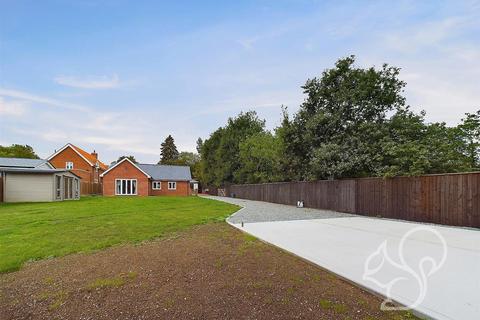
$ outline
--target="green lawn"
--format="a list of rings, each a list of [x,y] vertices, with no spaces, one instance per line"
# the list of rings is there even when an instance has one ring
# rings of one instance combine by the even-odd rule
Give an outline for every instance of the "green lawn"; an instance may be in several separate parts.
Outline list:
[[[107,247],[116,244],[130,242],[136,242],[161,236],[184,229],[190,226],[223,219],[237,210],[238,206],[198,197],[84,197],[78,201],[72,201],[41,203],[0,204],[0,272],[4,272],[16,270],[26,261],[64,255],[76,252],[83,252]]]

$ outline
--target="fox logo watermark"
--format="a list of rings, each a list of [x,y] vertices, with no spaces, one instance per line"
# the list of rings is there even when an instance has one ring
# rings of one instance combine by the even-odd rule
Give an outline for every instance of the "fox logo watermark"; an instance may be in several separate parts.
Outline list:
[[[363,280],[371,281],[381,288],[386,290],[386,298],[381,305],[381,310],[387,311],[398,310],[409,310],[414,309],[420,305],[424,300],[428,289],[428,278],[439,270],[445,262],[447,257],[447,245],[445,239],[438,231],[431,227],[427,226],[420,226],[410,230],[403,235],[398,246],[398,259],[394,259],[388,252],[387,247],[387,240],[380,244],[376,251],[371,254],[365,261],[364,268]],[[405,245],[407,240],[411,239],[414,233],[430,233],[440,241],[441,247],[441,251],[438,257],[433,257],[429,255],[419,256],[411,255],[408,263],[405,257]],[[394,305],[391,294],[394,286],[401,285],[401,281],[413,281],[418,288],[418,294],[416,300],[412,303],[406,306],[398,306]],[[385,268],[390,268],[400,275],[392,279],[385,279],[385,273],[380,272]],[[412,256],[414,261],[419,261],[416,263],[412,263]]]

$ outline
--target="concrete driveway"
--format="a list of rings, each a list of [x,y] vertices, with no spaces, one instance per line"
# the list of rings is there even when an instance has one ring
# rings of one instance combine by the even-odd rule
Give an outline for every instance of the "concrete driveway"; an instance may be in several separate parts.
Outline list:
[[[480,231],[383,219],[370,218],[322,210],[308,209],[248,200],[214,197],[219,200],[237,204],[244,208],[226,220],[232,225],[261,239],[310,261],[368,289],[389,297],[403,305],[412,306],[419,313],[435,319],[480,319]]]

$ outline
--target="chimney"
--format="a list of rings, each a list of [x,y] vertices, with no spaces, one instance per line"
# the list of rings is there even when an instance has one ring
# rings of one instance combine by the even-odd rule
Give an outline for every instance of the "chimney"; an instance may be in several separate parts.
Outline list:
[[[90,154],[97,160],[98,160],[98,155],[95,150]]]

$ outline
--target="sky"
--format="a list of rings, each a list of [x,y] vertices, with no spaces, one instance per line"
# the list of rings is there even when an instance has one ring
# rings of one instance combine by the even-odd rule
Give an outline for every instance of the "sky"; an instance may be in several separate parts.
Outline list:
[[[307,79],[319,76],[340,58],[354,54],[360,67],[380,66],[385,63],[401,68],[400,78],[408,82],[404,95],[414,111],[426,110],[428,122],[443,121],[450,125],[456,125],[465,113],[480,110],[480,1],[326,1],[286,0],[198,1],[129,1],[118,0],[40,1],[0,0],[0,145],[29,144],[42,157],[47,157],[68,142],[75,144],[90,152],[96,149],[101,160],[108,163],[123,155],[134,155],[139,162],[156,163],[159,159],[160,145],[167,135],[172,134],[180,151],[194,151],[197,137],[207,138],[212,132],[242,111],[255,110],[271,130],[281,122],[281,105],[287,106],[291,115],[298,109],[304,98],[301,87]]]

